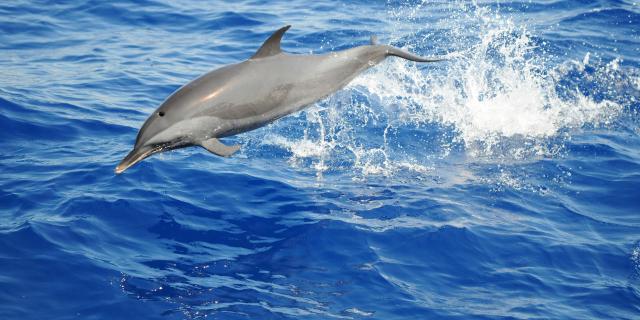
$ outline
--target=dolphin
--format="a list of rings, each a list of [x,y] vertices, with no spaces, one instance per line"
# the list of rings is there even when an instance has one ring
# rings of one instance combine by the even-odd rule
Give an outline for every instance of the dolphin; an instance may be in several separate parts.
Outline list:
[[[240,149],[240,145],[224,145],[219,139],[256,129],[287,115],[298,111],[311,104],[328,96],[344,87],[356,76],[390,56],[394,56],[417,62],[437,62],[445,59],[421,57],[392,46],[378,44],[374,36],[370,44],[336,52],[318,55],[299,55],[282,52],[280,44],[283,35],[291,26],[287,25],[278,30],[265,41],[255,54],[246,61],[225,66],[207,73],[186,84],[170,95],[147,119],[139,131],[133,149],[115,168],[115,173],[120,174],[130,167],[155,153],[192,146],[200,146],[218,156],[228,157]]]

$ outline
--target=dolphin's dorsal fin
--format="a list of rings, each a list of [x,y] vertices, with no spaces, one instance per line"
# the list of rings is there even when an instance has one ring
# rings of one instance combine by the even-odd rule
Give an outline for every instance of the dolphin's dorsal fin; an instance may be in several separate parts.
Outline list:
[[[370,40],[370,45],[378,45],[378,37],[375,35],[371,35]]]
[[[280,44],[282,38],[284,34],[292,25],[288,25],[281,28],[272,34],[262,45],[258,50],[250,59],[255,59],[262,58],[278,54],[282,52]]]
[[[229,146],[225,145],[215,138],[211,138],[200,143],[201,146],[210,152],[215,154],[219,156],[228,157],[240,149],[240,145],[235,145]]]

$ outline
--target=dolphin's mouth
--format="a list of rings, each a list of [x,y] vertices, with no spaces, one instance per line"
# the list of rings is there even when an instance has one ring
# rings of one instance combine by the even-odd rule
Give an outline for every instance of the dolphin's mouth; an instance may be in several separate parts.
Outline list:
[[[130,152],[125,157],[117,166],[114,173],[119,174],[123,172],[130,167],[141,161],[149,156],[154,153],[160,151],[152,147],[144,147],[140,148],[135,148]]]
[[[115,173],[119,174],[123,172],[132,166],[143,160],[151,155],[159,152],[171,150],[182,147],[187,145],[182,141],[178,141],[171,143],[165,143],[149,146],[134,147],[134,149],[119,163],[115,169]]]

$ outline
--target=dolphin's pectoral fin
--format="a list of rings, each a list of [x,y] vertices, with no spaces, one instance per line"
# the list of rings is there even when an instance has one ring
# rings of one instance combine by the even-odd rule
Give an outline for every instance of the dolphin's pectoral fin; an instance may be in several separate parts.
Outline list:
[[[200,145],[204,148],[210,152],[219,156],[228,157],[235,153],[240,149],[240,145],[235,145],[229,146],[225,145],[215,138],[213,138],[201,142]]]
[[[282,52],[280,43],[284,33],[292,26],[288,25],[281,28],[272,34],[263,44],[258,50],[250,59],[255,59],[262,58],[278,54]]]

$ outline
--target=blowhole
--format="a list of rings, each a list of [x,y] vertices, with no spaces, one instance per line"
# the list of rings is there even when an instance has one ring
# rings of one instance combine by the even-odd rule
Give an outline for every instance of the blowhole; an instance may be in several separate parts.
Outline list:
[[[160,111],[159,113],[158,111],[158,115],[161,117],[162,117],[166,114],[164,112]]]

